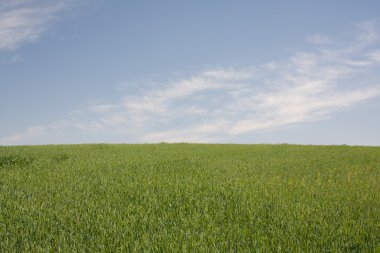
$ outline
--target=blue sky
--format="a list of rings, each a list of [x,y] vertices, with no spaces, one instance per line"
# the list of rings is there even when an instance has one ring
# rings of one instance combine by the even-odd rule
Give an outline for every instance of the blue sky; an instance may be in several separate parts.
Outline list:
[[[180,1],[30,0],[0,0],[0,145],[52,144],[65,143],[145,143],[168,142],[245,143],[274,143],[380,145],[380,30],[380,1],[304,1]]]

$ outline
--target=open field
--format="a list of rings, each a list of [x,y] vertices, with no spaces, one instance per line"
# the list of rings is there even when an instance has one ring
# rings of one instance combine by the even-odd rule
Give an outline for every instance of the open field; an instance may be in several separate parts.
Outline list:
[[[49,251],[96,252],[180,252],[184,251],[209,252],[380,252],[380,147],[265,145],[206,145],[184,144],[128,145],[98,145],[35,146],[21,147],[0,147],[0,252],[45,252]]]

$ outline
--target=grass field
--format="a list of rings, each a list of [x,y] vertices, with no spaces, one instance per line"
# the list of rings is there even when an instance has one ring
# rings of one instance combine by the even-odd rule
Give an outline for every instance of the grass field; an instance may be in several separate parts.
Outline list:
[[[99,145],[0,147],[0,252],[175,252],[380,252],[380,147],[265,145],[206,145],[184,144],[128,145]]]

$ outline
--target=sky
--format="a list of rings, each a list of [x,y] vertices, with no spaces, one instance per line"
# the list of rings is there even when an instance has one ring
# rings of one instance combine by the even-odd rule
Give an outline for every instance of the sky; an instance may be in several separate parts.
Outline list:
[[[0,145],[22,145],[88,143],[148,143],[171,142],[216,143],[283,143],[329,145],[380,145],[380,0],[324,0],[254,1],[250,0],[190,1],[164,0],[158,1],[54,0],[0,0]]]

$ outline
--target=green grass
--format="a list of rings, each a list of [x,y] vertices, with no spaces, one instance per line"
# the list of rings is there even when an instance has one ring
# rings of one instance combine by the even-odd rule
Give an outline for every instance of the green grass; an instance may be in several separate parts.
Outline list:
[[[319,146],[271,145],[205,145],[183,144],[131,145],[99,145],[0,147],[0,252],[217,252],[380,252],[380,147]]]

